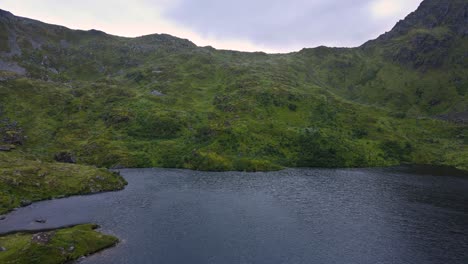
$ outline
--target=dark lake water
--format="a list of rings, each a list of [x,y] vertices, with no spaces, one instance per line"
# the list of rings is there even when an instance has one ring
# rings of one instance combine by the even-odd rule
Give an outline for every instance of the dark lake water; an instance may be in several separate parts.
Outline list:
[[[215,173],[162,169],[127,169],[120,172],[130,183],[124,191],[40,202],[13,212],[0,222],[0,233],[16,230],[47,228],[89,222],[101,225],[101,231],[118,236],[123,241],[117,246],[84,259],[80,263],[152,263],[202,263],[231,264],[254,263],[276,264],[313,263],[373,264],[380,263],[441,263],[468,264],[468,177],[449,171],[437,171],[432,168],[393,168],[389,169],[290,169],[278,172],[260,173],[245,173],[235,172]],[[43,218],[48,221],[44,224],[34,223],[35,218]]]

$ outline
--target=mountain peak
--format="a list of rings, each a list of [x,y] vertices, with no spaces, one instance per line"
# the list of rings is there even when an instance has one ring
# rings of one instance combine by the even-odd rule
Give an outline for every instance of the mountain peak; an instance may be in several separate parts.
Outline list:
[[[12,13],[2,9],[0,9],[0,16],[12,16],[13,14]]]
[[[451,30],[452,32],[461,36],[468,36],[468,0],[425,0],[420,5],[418,9],[410,14],[403,20],[399,21],[391,31],[386,33],[379,37],[380,40],[388,40],[403,35],[416,28],[425,29],[433,29],[439,27],[445,27]]]
[[[438,68],[444,65],[457,65],[461,67],[465,67],[466,63],[458,50],[463,50],[468,34],[468,0],[425,0],[420,5],[417,10],[408,15],[405,19],[398,22],[391,31],[379,36],[377,39],[366,42],[361,48],[365,50],[381,52],[386,58],[396,63],[424,71],[431,68]]]

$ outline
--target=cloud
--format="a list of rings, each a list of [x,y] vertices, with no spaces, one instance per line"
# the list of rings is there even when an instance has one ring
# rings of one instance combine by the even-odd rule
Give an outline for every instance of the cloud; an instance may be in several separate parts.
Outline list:
[[[405,16],[409,9],[413,9],[422,1],[414,0],[379,0],[371,2],[371,10],[373,18],[388,18],[401,16]]]
[[[403,18],[410,12],[416,9],[421,0],[291,0],[287,1],[275,0],[242,0],[232,1],[210,0],[179,0],[161,15],[181,27],[187,28],[203,37],[209,37],[213,39],[229,38],[233,39],[244,38],[256,45],[278,50],[295,50],[305,47],[312,47],[321,45],[334,46],[357,46],[389,30],[398,20]]]
[[[161,12],[170,5],[167,0],[154,0],[150,1],[140,0],[134,0],[131,2],[123,0],[102,1],[92,0],[70,0],[66,1],[60,0],[3,0],[1,7],[13,12],[14,14],[41,20],[49,23],[58,24],[77,29],[99,29],[114,34],[126,36],[136,36],[140,34],[148,34],[149,31],[157,32],[174,31],[175,29],[166,21],[161,16]]]
[[[314,47],[319,45],[336,46],[356,46],[390,29],[400,19],[415,9],[422,0],[291,0],[287,1],[275,0],[157,0],[66,0],[1,0],[1,7],[18,15],[34,18],[50,23],[58,24],[77,29],[98,29],[113,34],[130,37],[156,33],[166,33],[191,40],[200,46],[210,45],[216,48],[250,51],[283,52],[298,50],[304,47]]]

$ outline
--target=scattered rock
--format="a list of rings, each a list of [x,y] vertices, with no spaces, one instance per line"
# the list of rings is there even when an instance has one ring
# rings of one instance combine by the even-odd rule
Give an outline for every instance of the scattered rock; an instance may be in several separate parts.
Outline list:
[[[56,69],[52,67],[48,67],[50,68],[47,68],[49,72],[53,73],[54,74],[59,74],[59,71]]]
[[[466,112],[451,113],[442,115],[435,116],[434,118],[446,121],[463,124],[468,124],[468,111],[464,111]]]
[[[94,177],[96,178],[95,179],[100,181],[104,181],[105,179],[105,177],[98,175]]]
[[[66,254],[66,253],[64,248],[62,247],[58,247],[58,248],[63,256],[64,255]]]
[[[62,152],[55,154],[54,158],[57,162],[68,163],[76,163],[76,159],[75,157],[72,153],[68,152]]]
[[[24,207],[32,204],[33,203],[29,200],[23,199],[25,200],[21,200],[20,203],[21,206]]]
[[[44,219],[35,219],[36,224],[37,223],[41,223],[42,224],[46,223],[46,220]]]
[[[161,92],[157,90],[153,90],[152,92],[151,90],[151,94],[155,96],[163,96],[165,95]]]
[[[14,149],[16,147],[9,145],[1,145],[0,147],[0,151],[10,151]]]
[[[5,220],[7,218],[4,216],[0,216],[0,221]]]
[[[3,252],[7,250],[5,247],[1,247],[0,245],[0,252]]]
[[[74,246],[70,246],[67,250],[68,252],[72,252],[76,249],[75,248]]]
[[[43,232],[35,234],[32,237],[32,242],[39,244],[44,245],[48,244],[54,236],[55,234],[55,232],[53,231],[51,232]]]

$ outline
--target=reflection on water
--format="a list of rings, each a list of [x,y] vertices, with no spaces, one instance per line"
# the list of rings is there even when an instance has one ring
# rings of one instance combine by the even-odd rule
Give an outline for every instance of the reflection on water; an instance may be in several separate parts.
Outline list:
[[[387,169],[344,169],[336,170],[314,169],[290,169],[278,172],[260,173],[246,173],[234,172],[212,173],[183,170],[153,169],[130,169],[121,171],[130,184],[124,191],[41,202],[14,212],[0,223],[0,233],[15,230],[46,228],[86,222],[99,223],[103,231],[117,236],[123,240],[117,247],[87,258],[81,263],[327,263],[468,263],[468,178],[449,171],[438,173],[434,168],[420,167]],[[33,221],[37,218],[48,219],[46,224],[38,224]]]

